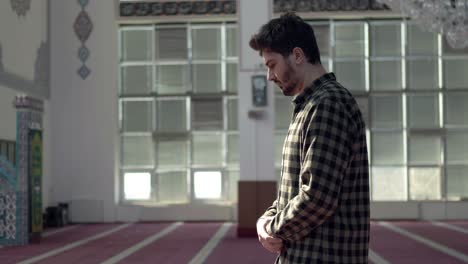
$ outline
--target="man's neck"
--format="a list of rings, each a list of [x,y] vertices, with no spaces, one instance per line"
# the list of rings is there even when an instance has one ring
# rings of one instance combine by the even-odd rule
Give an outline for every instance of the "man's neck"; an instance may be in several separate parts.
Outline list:
[[[304,72],[304,76],[302,85],[301,90],[302,91],[306,88],[312,85],[312,83],[326,73],[326,71],[321,64],[307,64],[305,67]]]

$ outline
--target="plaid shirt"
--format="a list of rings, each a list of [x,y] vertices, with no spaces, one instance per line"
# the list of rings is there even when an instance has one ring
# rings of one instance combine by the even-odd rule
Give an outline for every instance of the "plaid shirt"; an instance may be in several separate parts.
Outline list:
[[[262,217],[275,216],[265,227],[268,233],[282,239],[285,247],[275,263],[368,263],[369,223],[369,190],[368,159],[366,143],[365,124],[357,103],[349,92],[337,82],[333,73],[328,73],[319,78],[294,99],[294,113],[283,148],[281,178],[277,198]]]

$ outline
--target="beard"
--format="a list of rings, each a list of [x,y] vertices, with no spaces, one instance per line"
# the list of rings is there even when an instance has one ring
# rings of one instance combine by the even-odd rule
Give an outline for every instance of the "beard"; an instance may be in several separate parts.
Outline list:
[[[292,96],[296,94],[296,88],[298,83],[297,78],[295,78],[294,70],[293,69],[288,60],[286,64],[286,69],[283,75],[280,80],[276,81],[277,86],[281,89],[283,94],[287,96]]]

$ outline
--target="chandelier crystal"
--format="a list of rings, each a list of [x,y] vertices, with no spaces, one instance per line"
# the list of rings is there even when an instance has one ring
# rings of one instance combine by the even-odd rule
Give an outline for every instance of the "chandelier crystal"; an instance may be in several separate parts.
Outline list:
[[[408,16],[419,25],[421,29],[428,31],[437,32],[445,35],[447,42],[451,47],[459,49],[466,47],[468,47],[468,0],[376,0],[388,6],[395,11],[400,10],[404,15]]]

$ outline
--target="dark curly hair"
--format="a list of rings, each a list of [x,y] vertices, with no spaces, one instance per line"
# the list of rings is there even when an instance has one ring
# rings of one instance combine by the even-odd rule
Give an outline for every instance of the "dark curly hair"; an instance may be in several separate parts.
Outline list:
[[[260,56],[264,50],[269,50],[280,54],[285,57],[291,54],[293,49],[297,47],[301,48],[304,52],[308,61],[312,64],[321,64],[319,48],[318,48],[314,32],[312,26],[307,23],[293,12],[288,12],[277,18],[271,20],[260,28],[259,32],[251,37],[249,44],[251,48],[259,52]]]

